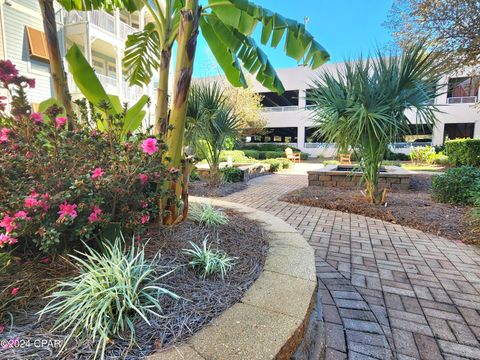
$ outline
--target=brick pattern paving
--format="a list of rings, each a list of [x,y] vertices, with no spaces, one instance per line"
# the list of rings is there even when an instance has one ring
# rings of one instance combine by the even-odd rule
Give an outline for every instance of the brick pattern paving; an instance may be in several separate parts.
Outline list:
[[[390,223],[357,215],[286,203],[278,200],[281,195],[307,185],[307,177],[296,175],[273,175],[251,180],[248,188],[225,198],[225,200],[244,204],[274,214],[298,229],[315,250],[319,286],[326,337],[326,359],[480,359],[480,248],[463,244]]]

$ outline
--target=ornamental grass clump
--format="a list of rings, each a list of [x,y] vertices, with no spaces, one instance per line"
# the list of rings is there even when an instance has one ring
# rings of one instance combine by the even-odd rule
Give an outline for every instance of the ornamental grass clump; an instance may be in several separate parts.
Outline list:
[[[105,242],[101,253],[88,247],[86,253],[79,253],[79,256],[68,255],[77,262],[76,266],[80,274],[69,280],[59,282],[55,287],[56,291],[48,297],[53,299],[39,314],[58,314],[53,330],[67,331],[68,335],[61,350],[61,352],[73,337],[83,340],[91,339],[96,343],[95,358],[99,355],[104,358],[106,347],[112,337],[116,336],[122,338],[129,337],[130,345],[135,344],[135,321],[141,319],[150,326],[149,317],[161,317],[162,310],[159,299],[163,296],[168,296],[174,299],[179,299],[178,295],[161,286],[160,280],[171,272],[160,274],[159,255],[152,260],[145,259],[144,249],[133,245],[126,251],[122,237],[117,239],[112,244]]]
[[[199,271],[204,278],[214,274],[220,273],[222,280],[225,276],[233,267],[235,258],[228,256],[223,250],[217,249],[213,249],[208,244],[208,235],[203,241],[201,247],[193,242],[189,242],[192,248],[183,250],[186,255],[190,256],[191,259],[189,265],[193,268]]]
[[[223,211],[216,209],[210,204],[199,204],[195,203],[190,205],[189,212],[189,218],[193,221],[199,224],[207,226],[214,226],[225,225],[229,222],[228,218]]]

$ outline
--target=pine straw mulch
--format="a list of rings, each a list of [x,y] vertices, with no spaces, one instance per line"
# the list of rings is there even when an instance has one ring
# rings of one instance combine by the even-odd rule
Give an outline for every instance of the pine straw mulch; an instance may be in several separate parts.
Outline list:
[[[268,247],[266,237],[262,228],[258,223],[247,219],[232,211],[226,211],[230,220],[229,224],[221,226],[216,229],[203,227],[188,221],[172,228],[153,229],[143,238],[148,240],[145,250],[148,257],[153,257],[159,250],[164,273],[175,268],[171,274],[162,279],[162,285],[182,296],[181,300],[175,301],[167,297],[162,297],[163,318],[150,318],[151,327],[139,319],[136,324],[136,340],[139,347],[128,348],[128,340],[114,339],[107,349],[106,359],[140,359],[156,351],[160,351],[185,340],[227,309],[239,301],[245,292],[261,273]],[[95,346],[94,342],[80,343],[73,340],[62,355],[58,355],[53,341],[64,341],[66,334],[49,332],[55,319],[53,316],[45,317],[38,321],[38,316],[34,314],[48,302],[43,297],[57,281],[75,275],[75,271],[67,261],[57,258],[49,264],[34,262],[24,263],[9,277],[3,276],[0,280],[0,289],[7,285],[10,289],[13,283],[21,289],[17,296],[26,295],[19,302],[19,307],[14,313],[14,325],[11,332],[0,334],[0,339],[11,339],[18,337],[23,344],[31,341],[30,346],[5,350],[0,349],[0,359],[89,359],[93,357]],[[189,259],[181,250],[190,247],[189,240],[200,244],[207,235],[212,246],[218,246],[230,256],[236,257],[235,265],[224,281],[218,276],[204,279],[187,265]],[[49,345],[42,347],[33,346],[36,339],[52,341]]]
[[[472,243],[480,243],[478,236],[471,231],[471,221],[469,214],[471,207],[465,206],[437,203],[432,200],[430,195],[431,175],[424,174],[412,175],[410,189],[406,191],[399,191],[393,190],[388,193],[386,206],[380,206],[371,204],[366,201],[360,189],[345,189],[330,187],[307,187],[293,191],[281,197],[280,200],[292,203],[357,214],[398,224],[454,240],[459,240]]]

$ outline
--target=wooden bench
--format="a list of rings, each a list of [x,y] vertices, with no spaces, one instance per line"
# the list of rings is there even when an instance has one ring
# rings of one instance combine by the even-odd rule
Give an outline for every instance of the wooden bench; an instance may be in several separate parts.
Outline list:
[[[285,149],[286,158],[294,163],[295,163],[298,161],[299,164],[301,160],[301,154],[299,153],[294,153],[292,149],[288,147],[288,148]]]

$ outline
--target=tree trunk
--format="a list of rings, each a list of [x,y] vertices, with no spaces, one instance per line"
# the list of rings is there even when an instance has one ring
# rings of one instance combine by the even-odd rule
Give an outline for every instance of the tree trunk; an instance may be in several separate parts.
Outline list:
[[[183,151],[187,105],[187,101],[193,72],[193,67],[197,43],[198,31],[200,12],[198,0],[186,0],[186,5],[181,11],[181,16],[177,43],[178,45],[176,58],[172,105],[166,137],[168,166],[175,169],[181,169],[183,155]],[[173,224],[181,214],[180,210],[177,205],[178,201],[169,201],[166,205],[166,210],[163,222],[165,224]],[[187,186],[178,181],[175,192],[177,199],[180,199],[182,194],[182,186]]]
[[[66,80],[66,74],[63,65],[62,57],[60,51],[57,33],[55,14],[53,3],[53,0],[39,0],[39,4],[42,12],[44,30],[46,38],[48,55],[49,55],[50,69],[53,87],[54,96],[63,106],[69,119],[69,126],[71,126],[71,122],[73,118],[73,112],[70,94],[68,88],[68,84]]]
[[[162,134],[166,134],[167,129],[168,115],[168,90],[169,74],[171,58],[171,48],[162,51],[161,56],[159,75],[159,81],[157,89],[157,97],[155,109],[155,119],[154,134],[157,135]]]

